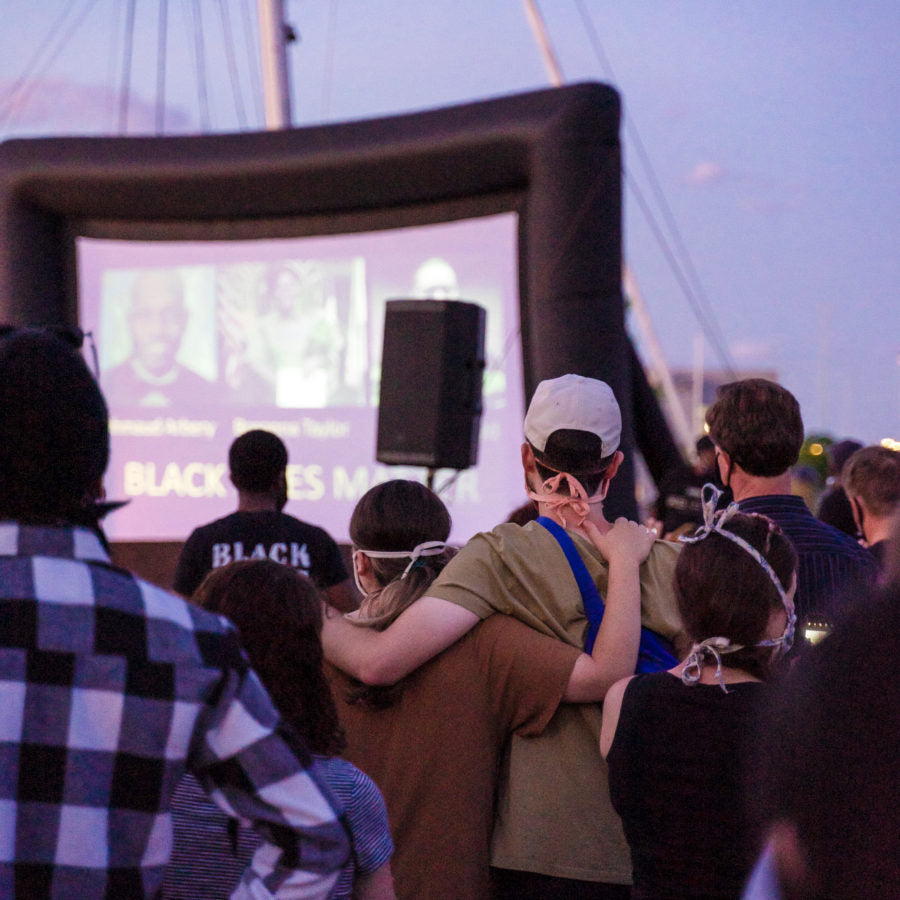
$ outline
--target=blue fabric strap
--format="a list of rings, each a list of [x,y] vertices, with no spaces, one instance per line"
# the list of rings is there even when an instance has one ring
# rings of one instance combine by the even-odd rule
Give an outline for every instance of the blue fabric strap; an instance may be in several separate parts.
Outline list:
[[[585,611],[589,625],[585,641],[585,652],[591,653],[605,610],[605,604],[572,539],[560,525],[548,517],[542,516],[536,520],[551,533],[558,542],[568,561],[581,594]],[[665,670],[676,665],[678,661],[668,641],[652,630],[642,626],[636,672],[641,673]]]

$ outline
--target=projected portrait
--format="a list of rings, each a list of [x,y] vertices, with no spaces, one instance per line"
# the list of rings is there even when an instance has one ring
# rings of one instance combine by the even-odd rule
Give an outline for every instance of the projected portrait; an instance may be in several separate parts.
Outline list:
[[[480,304],[486,309],[486,365],[483,384],[483,398],[486,405],[496,407],[504,404],[506,387],[505,356],[504,348],[507,340],[504,323],[504,298],[488,278],[484,284],[476,283],[467,285],[465,297],[461,292],[456,270],[447,259],[435,256],[427,258],[417,267],[413,276],[413,297],[419,299],[446,300],[466,300]]]
[[[135,272],[110,272],[105,280],[101,302],[101,356],[104,362],[101,385],[113,406],[167,407],[194,406],[210,402],[216,394],[211,380],[215,378],[214,342],[209,291],[204,289],[203,273],[195,271],[188,275],[178,269],[141,269]]]
[[[257,263],[221,267],[217,281],[219,326],[222,338],[222,354],[224,378],[230,399],[239,403],[267,403],[282,408],[320,409],[330,406],[358,406],[367,403],[364,378],[366,369],[366,303],[364,259],[346,260],[288,260],[267,264]]]

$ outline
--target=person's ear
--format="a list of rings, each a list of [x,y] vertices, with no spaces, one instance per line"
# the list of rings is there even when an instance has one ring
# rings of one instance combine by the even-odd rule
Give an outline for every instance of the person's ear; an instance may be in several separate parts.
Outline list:
[[[526,492],[534,490],[532,483],[532,476],[540,481],[533,450],[530,444],[526,441],[521,446],[521,458],[524,476],[525,488]]]
[[[726,488],[730,486],[730,481],[732,465],[732,461],[729,454],[717,445],[715,446],[715,458],[720,480],[722,484]]]
[[[863,502],[858,496],[849,497],[853,519],[859,534],[863,539],[866,539],[865,528],[865,507]]]
[[[533,449],[527,441],[522,443],[521,448],[521,459],[523,468],[526,474],[533,472],[537,472],[537,469]]]
[[[368,577],[372,572],[372,561],[365,553],[357,551],[353,555],[353,563],[356,569],[357,573],[360,577]]]
[[[616,451],[610,463],[606,469],[598,491],[600,494],[601,500],[605,500],[608,492],[611,480],[615,475],[624,459],[624,454],[620,451]]]
[[[612,460],[606,469],[605,476],[606,480],[609,481],[615,476],[620,466],[624,460],[624,455],[622,451],[617,450],[614,454]]]

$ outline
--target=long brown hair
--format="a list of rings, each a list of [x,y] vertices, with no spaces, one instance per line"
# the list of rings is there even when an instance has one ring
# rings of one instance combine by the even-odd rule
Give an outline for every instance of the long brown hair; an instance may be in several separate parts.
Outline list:
[[[304,738],[312,751],[324,755],[337,755],[346,744],[329,685],[323,671],[323,654],[320,636],[322,625],[322,607],[316,588],[309,579],[290,567],[270,560],[241,560],[211,571],[193,595],[192,601],[231,620],[238,630],[243,647],[279,712]]]
[[[724,663],[762,679],[768,678],[774,657],[773,648],[752,646],[764,639],[771,611],[783,609],[783,602],[772,580],[749,552],[714,530],[708,536],[694,543],[687,543],[680,552],[675,571],[675,593],[679,611],[688,635],[697,642],[719,635],[745,648],[725,656]],[[776,523],[761,514],[738,514],[732,516],[723,527],[746,541],[760,553],[775,573],[785,590],[790,589],[797,566],[797,555],[791,543]]]
[[[446,541],[452,528],[450,514],[438,496],[419,482],[408,480],[391,480],[371,488],[359,501],[352,515],[349,528],[351,542],[358,550],[411,551],[420,544],[429,541]],[[447,547],[441,554],[418,557],[412,568],[402,577],[410,562],[409,558],[387,558],[369,557],[379,588],[365,598],[360,608],[361,618],[371,620],[372,627],[384,629],[403,611],[424,594],[455,552]],[[365,704],[379,708],[391,707],[403,691],[403,680],[394,685],[381,687],[356,683],[347,696],[348,702]]]
[[[419,482],[407,480],[392,480],[375,486],[363,495],[353,512],[349,526],[350,538],[355,548],[360,550],[411,551],[419,544],[429,541],[445,541],[449,536],[451,525],[450,514],[438,496]],[[375,627],[383,629],[426,591],[455,552],[448,548],[438,555],[420,557],[406,575],[402,577],[410,562],[409,558],[387,558],[369,557],[372,568],[380,587],[364,599],[361,609],[363,617],[375,620]]]

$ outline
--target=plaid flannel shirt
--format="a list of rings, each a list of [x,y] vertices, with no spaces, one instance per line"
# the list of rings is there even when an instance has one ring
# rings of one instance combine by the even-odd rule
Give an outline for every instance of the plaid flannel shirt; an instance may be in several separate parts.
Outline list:
[[[134,898],[158,896],[172,845],[169,801],[182,772],[190,769],[223,811],[253,823],[265,840],[236,896],[316,898],[328,897],[349,851],[349,839],[340,811],[314,772],[306,748],[282,723],[241,650],[233,627],[224,619],[201,610],[112,566],[96,535],[83,528],[29,526],[0,522],[0,896],[23,898]]]

